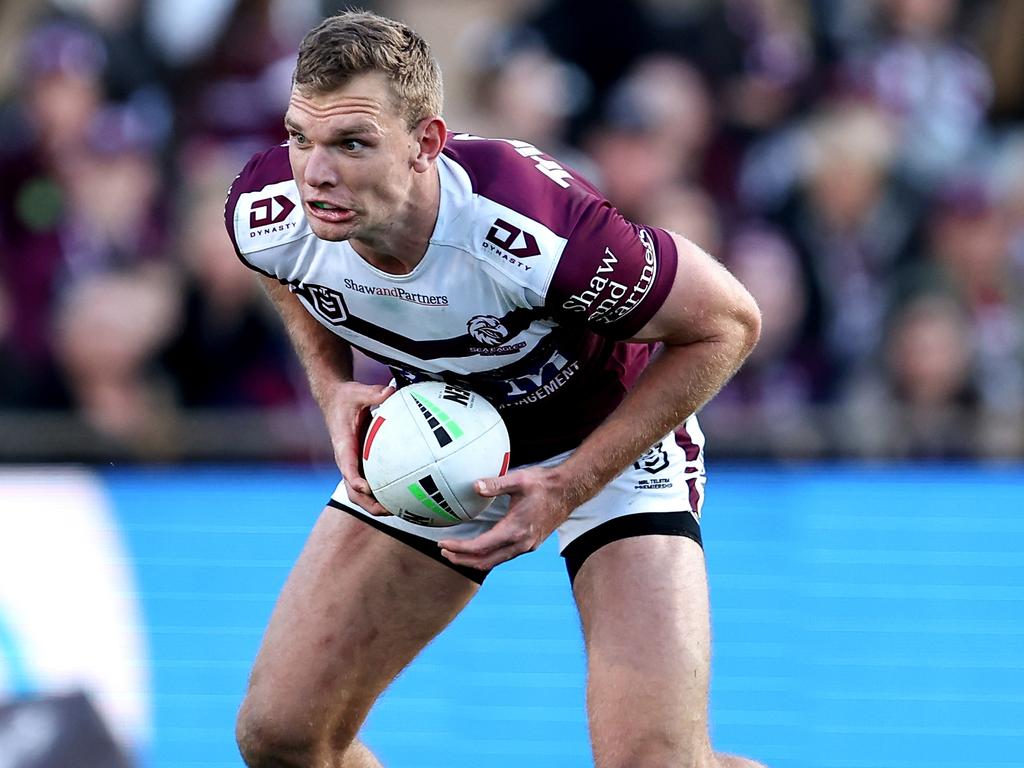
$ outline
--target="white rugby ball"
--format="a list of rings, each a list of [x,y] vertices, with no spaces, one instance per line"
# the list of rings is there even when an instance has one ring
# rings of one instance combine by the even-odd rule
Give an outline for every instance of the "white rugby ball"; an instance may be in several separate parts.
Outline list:
[[[479,479],[503,475],[507,470],[510,456],[508,431],[498,411],[484,398],[464,388],[442,382],[418,382],[399,389],[374,411],[363,446],[363,473],[375,497],[385,509],[406,521],[427,526],[451,526],[475,518],[493,501],[476,493],[472,485]]]

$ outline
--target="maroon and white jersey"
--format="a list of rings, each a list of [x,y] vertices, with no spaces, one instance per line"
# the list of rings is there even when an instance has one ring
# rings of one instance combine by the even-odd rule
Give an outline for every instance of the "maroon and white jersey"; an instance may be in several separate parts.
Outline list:
[[[516,465],[536,461],[573,448],[616,407],[647,361],[652,346],[622,342],[640,330],[660,307],[672,285],[678,260],[674,243],[666,232],[626,221],[593,186],[525,142],[450,134],[438,164],[441,194],[436,224],[421,262],[407,276],[382,272],[363,260],[348,243],[319,240],[307,225],[284,144],[252,157],[232,186],[226,205],[226,224],[241,260],[252,269],[287,284],[308,311],[328,330],[390,367],[399,383],[441,378],[479,392],[502,410],[512,438],[512,456]]]

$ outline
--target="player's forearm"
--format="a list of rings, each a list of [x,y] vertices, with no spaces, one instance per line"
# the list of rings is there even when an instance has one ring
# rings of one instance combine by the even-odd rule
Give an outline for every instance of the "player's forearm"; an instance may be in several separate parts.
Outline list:
[[[298,300],[286,287],[270,279],[264,279],[264,286],[281,317],[296,353],[305,371],[314,397],[322,409],[326,407],[337,384],[352,380],[353,372],[352,352],[348,344],[320,325],[301,305]]]
[[[684,345],[666,345],[648,367],[620,405],[581,445],[558,469],[561,480],[576,507],[594,495],[653,444],[676,427],[714,396],[739,368],[756,341],[758,329],[756,318],[750,321],[738,319],[728,331],[720,336]]]
[[[322,410],[326,411],[338,384],[353,381],[353,360],[350,346],[324,329],[315,329],[310,333],[290,328],[289,333],[298,356],[305,370],[312,394]]]

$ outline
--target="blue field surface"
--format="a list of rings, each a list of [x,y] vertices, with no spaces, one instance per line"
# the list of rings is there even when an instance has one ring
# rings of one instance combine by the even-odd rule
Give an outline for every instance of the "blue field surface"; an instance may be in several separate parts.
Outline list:
[[[714,647],[711,718],[718,748],[753,755],[775,768],[1005,768],[1024,765],[1024,471],[1010,469],[729,466],[711,471],[703,528],[711,583]],[[102,478],[130,557],[142,606],[152,676],[153,740],[144,757],[147,768],[241,767],[232,738],[234,715],[277,592],[337,478],[331,470],[227,469],[108,471]],[[389,689],[365,725],[363,737],[390,767],[443,768],[588,766],[582,641],[563,565],[551,540],[539,550],[497,569],[472,604]]]

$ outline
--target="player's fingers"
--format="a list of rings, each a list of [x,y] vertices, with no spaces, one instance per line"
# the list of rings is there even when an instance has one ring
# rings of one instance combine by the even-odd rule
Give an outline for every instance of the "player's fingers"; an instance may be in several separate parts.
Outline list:
[[[350,491],[352,491],[366,497],[372,498],[372,491],[368,483],[364,478],[356,476],[350,476],[350,478],[346,481]]]
[[[503,529],[499,524],[487,531],[471,539],[451,539],[438,542],[441,548],[450,552],[465,555],[482,556],[501,548],[514,544],[520,540],[516,532]]]
[[[474,485],[476,492],[481,496],[488,498],[510,493],[519,487],[515,480],[509,481],[507,476],[479,479]]]
[[[358,465],[359,457],[355,441],[349,439],[335,440],[333,446],[335,459],[344,474],[346,470],[353,471]]]
[[[379,515],[390,515],[373,496],[369,483],[361,474],[356,457],[340,449],[336,454],[336,460],[341,471],[350,500],[357,504],[372,514]]]
[[[365,405],[369,406],[381,404],[396,391],[395,387],[388,385],[381,387],[367,385],[365,392]]]
[[[367,512],[375,516],[387,516],[391,514],[370,494],[361,492],[355,489],[350,481],[346,480],[346,488],[350,501],[357,505]]]
[[[527,551],[528,550],[515,544],[510,544],[485,554],[479,555],[460,554],[444,548],[441,549],[441,554],[454,564],[482,570],[488,570]]]
[[[359,465],[359,458],[350,444],[335,446],[335,459],[348,488],[356,492],[368,495],[372,493],[368,483],[362,475]]]

